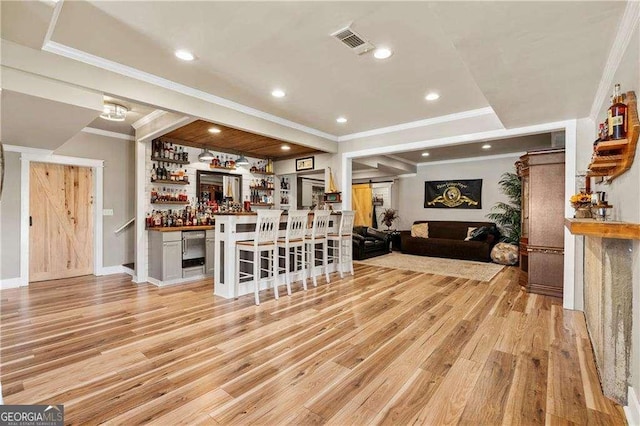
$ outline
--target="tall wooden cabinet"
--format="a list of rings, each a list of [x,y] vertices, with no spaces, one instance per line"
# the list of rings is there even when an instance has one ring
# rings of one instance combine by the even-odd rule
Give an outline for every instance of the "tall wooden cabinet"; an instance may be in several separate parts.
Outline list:
[[[520,244],[520,263],[523,270],[528,271],[527,292],[548,295],[563,298],[564,248],[564,211],[566,200],[564,189],[565,175],[565,149],[549,149],[529,152],[520,158],[518,165],[519,174],[522,179],[522,234]]]

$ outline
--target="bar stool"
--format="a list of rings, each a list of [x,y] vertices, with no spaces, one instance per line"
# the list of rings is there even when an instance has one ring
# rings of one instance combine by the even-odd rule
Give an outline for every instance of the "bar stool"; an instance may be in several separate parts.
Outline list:
[[[279,238],[277,241],[278,248],[284,248],[284,256],[280,256],[278,249],[278,257],[284,257],[284,261],[285,279],[288,295],[291,295],[291,275],[299,270],[302,274],[303,288],[307,290],[306,274],[305,267],[305,237],[307,226],[309,210],[289,210],[288,213],[286,233],[284,238]],[[291,271],[291,249],[294,249],[293,254],[294,265],[293,266],[293,271]]]
[[[312,277],[314,287],[317,287],[317,274],[313,273],[315,269],[317,244],[322,244],[322,260],[321,269],[324,268],[324,271],[327,282],[330,282],[328,270],[327,236],[329,217],[331,212],[327,210],[317,210],[312,213],[314,214],[311,231],[310,232],[305,239],[305,244],[308,262],[309,262],[308,266]]]
[[[266,271],[268,279],[273,280],[275,299],[279,299],[277,284],[277,240],[279,229],[281,210],[258,210],[255,232],[255,236],[253,240],[242,240],[236,242],[236,256],[237,262],[236,266],[238,273],[235,278],[235,297],[238,298],[240,280],[252,276],[254,285],[255,304],[260,305],[259,296],[259,292],[261,272]],[[253,274],[240,270],[241,263],[253,263]],[[253,255],[251,260],[241,258],[241,252],[252,252]],[[265,269],[260,266],[263,259],[268,259],[270,265]],[[263,257],[262,253],[266,251],[268,256]]]
[[[355,213],[355,211],[341,211],[341,216],[339,228],[337,233],[328,233],[327,239],[335,243],[330,248],[329,258],[335,262],[341,278],[343,278],[343,261],[347,260],[351,275],[354,275],[352,249],[352,236]],[[338,254],[336,257],[336,250]]]

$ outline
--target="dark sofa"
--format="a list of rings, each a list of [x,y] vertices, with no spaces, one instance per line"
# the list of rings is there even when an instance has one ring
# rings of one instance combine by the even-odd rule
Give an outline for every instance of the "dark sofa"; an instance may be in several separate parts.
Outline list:
[[[499,241],[495,235],[489,235],[485,241],[465,241],[469,227],[483,227],[496,228],[495,223],[487,222],[430,221],[417,221],[413,224],[428,223],[428,238],[412,237],[410,231],[401,231],[401,245],[403,253],[418,255],[488,262],[492,261],[490,255],[493,245]]]
[[[352,252],[354,260],[361,260],[385,254],[390,252],[390,238],[388,234],[369,227],[359,226],[353,227],[352,242]]]

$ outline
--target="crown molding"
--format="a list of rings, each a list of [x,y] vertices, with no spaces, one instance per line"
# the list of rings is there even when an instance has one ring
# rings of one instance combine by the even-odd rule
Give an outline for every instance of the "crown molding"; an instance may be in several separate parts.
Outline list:
[[[75,60],[125,76],[170,90],[240,112],[284,126],[333,141],[338,141],[337,136],[306,126],[230,100],[157,76],[117,62],[113,61],[49,40],[44,45],[42,50]]]
[[[589,117],[597,124],[597,117],[610,92],[615,74],[630,43],[632,36],[637,29],[640,21],[640,2],[634,1],[628,1],[610,51],[597,91],[592,104]]]
[[[81,132],[88,133],[108,137],[126,140],[131,141],[135,140],[134,136],[122,133],[109,131],[90,127],[86,127],[81,130]]]
[[[167,111],[157,109],[152,112],[136,121],[136,122],[132,123],[132,127],[137,130],[139,128],[168,113]]]
[[[45,156],[52,155],[54,151],[45,149],[31,147],[3,144],[4,152],[17,152],[23,154],[28,154],[41,155]]]
[[[339,142],[379,135],[406,130],[420,127],[424,127],[433,125],[443,123],[491,114],[496,114],[491,107],[487,107],[478,109],[466,111],[410,122],[365,131],[337,137]]]
[[[505,158],[518,158],[527,152],[517,152],[515,153],[499,154],[493,155],[464,158],[445,160],[429,162],[424,162],[416,164],[419,167],[424,167],[436,165],[449,164],[470,162],[491,160]]]

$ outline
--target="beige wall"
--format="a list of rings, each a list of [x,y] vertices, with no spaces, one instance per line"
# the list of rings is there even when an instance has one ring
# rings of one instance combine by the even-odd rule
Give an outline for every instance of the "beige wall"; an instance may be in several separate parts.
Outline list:
[[[0,280],[8,279],[20,277],[20,202],[21,198],[20,189],[20,154],[18,153],[5,151],[5,178],[2,198],[0,201]]]
[[[491,208],[497,201],[507,201],[506,196],[500,192],[498,182],[503,173],[509,171],[515,171],[514,164],[519,156],[515,155],[509,157],[460,162],[451,162],[419,167],[415,177],[399,178],[398,191],[399,200],[398,204],[400,220],[399,229],[410,229],[412,223],[417,220],[443,220],[466,221],[490,221],[486,216],[491,212]],[[446,209],[424,208],[424,189],[425,181],[451,179],[483,179],[482,198],[482,209]]]
[[[103,267],[120,265],[134,261],[135,230],[133,224],[117,235],[113,232],[133,217],[135,213],[134,142],[126,140],[102,136],[81,132],[72,138],[58,149],[54,154],[77,157],[104,160],[103,209],[113,209],[114,216],[103,216]]]

